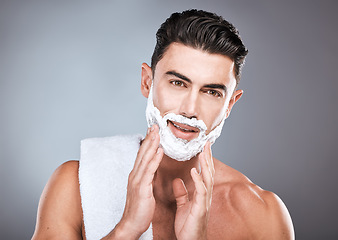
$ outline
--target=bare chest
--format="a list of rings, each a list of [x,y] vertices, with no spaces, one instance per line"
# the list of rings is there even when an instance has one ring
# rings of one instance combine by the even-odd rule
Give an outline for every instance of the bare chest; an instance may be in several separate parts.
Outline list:
[[[210,209],[209,215],[209,219],[207,229],[208,239],[229,239],[233,240],[240,239],[250,239],[250,234],[245,221],[239,213],[232,207],[230,203],[223,199],[222,201],[216,198],[212,201],[212,205]],[[175,218],[176,208],[169,208],[157,205],[155,211],[152,223],[153,231],[153,240],[172,239],[176,239],[174,226]]]
[[[168,240],[172,239],[176,239],[175,235],[174,226],[175,215],[176,209],[174,206],[170,207],[167,207],[157,203],[156,207],[152,222],[153,234],[153,239],[156,240],[168,239]]]

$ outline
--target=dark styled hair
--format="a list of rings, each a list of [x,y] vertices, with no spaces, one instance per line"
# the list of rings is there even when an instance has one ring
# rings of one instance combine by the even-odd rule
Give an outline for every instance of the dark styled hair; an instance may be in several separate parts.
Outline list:
[[[234,68],[236,80],[236,86],[239,82],[241,73],[241,70],[248,52],[247,48],[244,46],[237,30],[233,25],[216,14],[200,10],[193,9],[185,11],[181,13],[174,13],[161,25],[156,34],[157,42],[151,60],[151,67],[154,75],[156,65],[163,56],[171,43],[180,43],[193,48],[202,50],[212,54],[219,54],[227,56],[234,61]]]

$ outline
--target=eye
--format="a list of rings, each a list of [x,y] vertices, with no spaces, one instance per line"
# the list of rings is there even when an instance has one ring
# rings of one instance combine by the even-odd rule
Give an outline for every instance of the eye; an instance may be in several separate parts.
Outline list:
[[[206,93],[210,95],[218,98],[223,97],[223,95],[217,91],[215,90],[207,90]]]
[[[183,81],[178,80],[174,80],[169,83],[173,84],[175,86],[184,87],[185,86]]]

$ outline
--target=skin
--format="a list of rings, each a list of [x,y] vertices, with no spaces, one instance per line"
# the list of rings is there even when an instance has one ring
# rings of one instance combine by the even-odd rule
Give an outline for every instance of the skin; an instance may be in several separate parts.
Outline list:
[[[159,146],[158,126],[154,125],[148,132],[139,150],[134,166],[128,178],[127,199],[124,212],[121,220],[104,239],[138,239],[152,222],[154,239],[294,239],[294,232],[290,216],[284,204],[274,193],[261,189],[242,174],[213,157],[209,141],[205,146],[202,153],[188,161],[180,162],[167,157]],[[148,97],[151,84],[154,83],[154,104],[160,111],[162,116],[170,112],[203,120],[208,128],[207,134],[218,125],[224,116],[228,117],[233,106],[243,94],[243,90],[235,90],[236,83],[233,68],[233,61],[226,56],[211,54],[173,42],[156,66],[155,74],[147,64],[142,64],[141,91],[144,96]],[[78,179],[78,161],[70,161],[60,166],[54,173],[47,184],[40,199],[36,228],[33,239],[85,239]],[[196,133],[180,133],[177,129],[173,129],[173,133],[187,139],[195,138]],[[200,173],[195,169],[201,169]]]

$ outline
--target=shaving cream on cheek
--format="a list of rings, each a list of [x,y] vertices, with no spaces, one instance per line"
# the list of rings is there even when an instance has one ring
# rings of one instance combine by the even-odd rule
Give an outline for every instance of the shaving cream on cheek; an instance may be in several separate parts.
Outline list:
[[[225,116],[222,120],[218,126],[207,135],[206,134],[207,128],[205,124],[202,120],[192,119],[187,118],[181,115],[177,115],[173,113],[169,113],[162,117],[159,110],[154,106],[153,101],[153,86],[152,84],[148,98],[146,112],[146,116],[148,127],[150,127],[155,124],[159,126],[160,144],[163,149],[165,154],[171,158],[180,161],[184,161],[189,160],[195,156],[202,151],[207,141],[210,141],[212,145],[220,135],[224,124]],[[178,138],[173,134],[168,126],[168,120],[188,125],[194,127],[198,128],[200,131],[198,137],[189,141],[187,140]]]

